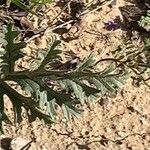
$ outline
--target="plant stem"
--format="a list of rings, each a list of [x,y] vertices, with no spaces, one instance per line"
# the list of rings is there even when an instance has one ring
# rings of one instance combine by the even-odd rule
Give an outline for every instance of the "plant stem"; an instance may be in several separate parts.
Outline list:
[[[10,80],[14,81],[16,79],[32,79],[32,80],[39,77],[47,77],[54,76],[58,79],[56,80],[70,79],[77,78],[79,79],[85,77],[94,77],[98,75],[99,77],[101,73],[103,78],[107,76],[105,75],[103,75],[101,70],[101,72],[86,72],[68,71],[64,70],[58,71],[53,70],[49,71],[46,70],[41,72],[37,70],[32,72],[28,71],[24,71],[11,73],[6,74],[4,78],[2,79],[3,81]],[[108,74],[110,75],[106,75],[109,76],[113,76],[118,74]]]

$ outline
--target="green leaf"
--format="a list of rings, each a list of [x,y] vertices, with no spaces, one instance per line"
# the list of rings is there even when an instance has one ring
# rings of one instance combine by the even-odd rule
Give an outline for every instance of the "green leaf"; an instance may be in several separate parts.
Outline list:
[[[17,6],[25,11],[29,12],[35,15],[37,15],[34,11],[30,10],[32,9],[30,8],[24,4],[19,0],[11,0],[12,2],[13,3]]]
[[[107,81],[107,79],[100,79],[100,81],[103,85],[103,87],[104,85],[107,90],[108,88],[108,91],[112,92],[112,93],[116,91],[112,84]]]
[[[15,123],[21,123],[22,119],[22,115],[21,112],[22,114],[21,103],[16,102],[15,98],[14,101],[12,98],[11,100],[13,104],[14,116],[16,117],[14,119]]]
[[[139,25],[144,28],[148,31],[150,31],[150,11],[149,13],[148,11],[146,16],[142,16],[140,20],[138,22]]]
[[[0,67],[4,74],[7,73],[15,72],[14,71],[14,67],[15,63],[18,59],[23,57],[24,55],[22,51],[20,50],[26,46],[27,45],[23,42],[16,43],[15,41],[19,34],[19,32],[15,31],[13,31],[13,26],[12,24],[8,24],[7,28],[7,32],[5,34],[5,39],[7,42],[6,46],[5,44],[5,49],[0,49],[0,54],[1,52],[0,58],[1,62],[3,62]]]
[[[85,93],[86,96],[88,97],[92,95],[94,95],[100,92],[101,91],[97,89],[89,86],[83,83],[79,82],[78,83],[82,88]]]
[[[55,99],[53,99],[51,100],[48,102],[47,101],[46,108],[46,114],[48,114],[54,122],[56,114],[55,105]]]
[[[121,88],[123,86],[123,82],[122,81],[119,77],[113,76],[111,77],[110,77],[106,80],[109,82],[113,84],[114,85],[116,86],[114,87]]]
[[[93,83],[98,90],[101,90],[99,91],[103,97],[106,93],[107,92],[107,88],[98,80],[99,79],[93,78],[89,81],[91,81],[91,83]]]
[[[29,0],[32,2],[30,3],[40,4],[44,4],[51,3],[53,1],[51,0]]]
[[[39,89],[37,92],[37,97],[36,95],[37,99],[38,103],[39,101],[39,106],[42,110],[48,101],[47,99],[48,99],[47,91],[42,91],[42,93]]]
[[[116,68],[115,63],[113,63],[110,65],[105,69],[104,70],[102,73],[103,76],[113,72]]]
[[[44,57],[43,55],[42,62],[40,64],[39,69],[42,68],[46,67],[44,66],[46,65],[50,62],[52,62],[57,59],[61,57],[58,55],[62,52],[61,51],[57,49],[55,49],[60,43],[62,41],[57,40],[56,39],[50,47],[49,45],[49,50],[48,51],[45,55]]]
[[[52,122],[52,120],[54,121],[56,113],[55,110],[54,106],[55,104],[55,100],[51,98],[53,98],[53,96],[47,91],[43,89],[45,88],[40,87],[37,83],[29,79],[25,79],[27,80],[22,80],[19,82],[18,82],[23,88],[24,89],[31,94],[31,95],[35,100],[35,101],[39,103],[37,104],[36,102],[36,106],[42,111],[44,110],[42,109],[46,107],[46,111],[47,117],[48,115],[51,119]]]
[[[0,47],[1,45],[5,46],[7,44],[5,38],[5,34],[3,32],[2,34],[0,30]]]
[[[70,120],[72,116],[73,116],[77,117],[81,115],[82,110],[81,109],[77,109],[75,106],[74,108],[70,102],[68,102],[62,105],[62,109],[64,114],[64,118],[65,116],[66,120]]]
[[[75,94],[76,98],[80,100],[79,101],[82,103],[80,104],[84,104],[84,98],[85,100],[84,95],[84,94],[83,90],[81,86],[72,81],[68,81],[71,83],[69,83],[72,89],[74,94]]]
[[[88,57],[83,60],[83,63],[80,64],[76,70],[78,71],[82,71],[90,67],[95,63],[94,55],[92,52]]]
[[[60,55],[61,51],[57,47],[60,41],[55,39],[51,46],[49,47],[47,51],[40,51],[38,55],[38,59],[36,63],[37,69],[15,72],[14,68],[15,62],[20,58],[24,56],[21,50],[25,45],[24,43],[20,42],[17,43],[16,40],[20,34],[16,31],[13,31],[13,27],[10,23],[7,28],[7,32],[5,35],[5,39],[8,43],[0,49],[0,70],[5,76],[1,79],[0,86],[4,94],[6,94],[10,99],[12,103],[16,121],[21,123],[22,115],[21,116],[23,106],[27,110],[28,116],[31,120],[35,120],[36,118],[43,119],[47,123],[53,123],[56,117],[57,108],[59,107],[62,108],[64,115],[67,120],[74,116],[78,116],[81,114],[82,110],[77,107],[81,107],[85,102],[92,102],[88,100],[95,99],[98,96],[103,96],[108,93],[114,93],[117,89],[122,87],[124,80],[121,75],[115,74],[117,71],[116,65],[113,63],[101,72],[97,72],[91,68],[93,68],[95,63],[94,54],[92,53],[79,64],[77,69],[73,69],[66,71],[62,66],[62,70],[55,70],[52,64],[55,62],[57,63],[61,59]],[[26,92],[25,95],[19,93],[3,80],[11,80],[17,82],[22,88],[22,90]],[[1,119],[8,117],[2,111],[0,114]],[[49,69],[46,70],[46,65],[51,66],[51,70]],[[3,107],[3,104],[0,105]]]

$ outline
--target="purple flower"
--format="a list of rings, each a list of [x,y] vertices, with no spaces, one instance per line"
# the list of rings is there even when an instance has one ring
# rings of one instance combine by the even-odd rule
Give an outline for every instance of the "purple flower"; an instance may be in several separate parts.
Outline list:
[[[120,28],[119,24],[113,21],[109,21],[104,23],[105,27],[103,27],[109,31],[114,31]]]

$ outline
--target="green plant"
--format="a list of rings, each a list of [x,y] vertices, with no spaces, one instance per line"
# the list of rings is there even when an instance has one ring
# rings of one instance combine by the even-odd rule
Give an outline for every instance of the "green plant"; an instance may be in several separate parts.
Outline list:
[[[11,0],[11,2],[17,6],[25,11],[26,11],[35,15],[38,15],[32,10],[35,6],[40,5],[44,5],[48,3],[51,3],[53,1],[51,0],[28,0],[29,4],[29,5],[24,4],[21,0]]]
[[[142,16],[140,20],[139,22],[138,20],[139,25],[144,28],[148,31],[150,31],[150,11],[149,13],[148,11],[146,16]]]
[[[150,73],[150,40],[149,38],[145,38],[137,41],[135,42],[139,42],[136,46],[135,44],[134,46],[133,41],[129,40],[121,44],[114,52],[114,57],[116,57],[111,59],[109,58],[104,60],[115,62],[117,65],[121,67],[123,72],[127,71],[127,69],[129,73],[131,73],[134,85],[139,86],[143,83],[147,86],[150,87],[150,82],[149,84],[150,78],[149,79]]]
[[[99,98],[105,95],[117,92],[115,91],[122,86],[124,82],[124,74],[120,74],[114,63],[110,65],[102,71],[93,71],[96,70],[94,55],[92,53],[86,58],[74,69],[56,69],[52,64],[59,61],[61,57],[61,51],[57,47],[61,41],[55,39],[52,44],[47,51],[40,51],[38,57],[31,66],[32,66],[30,70],[18,71],[15,70],[15,64],[17,60],[25,55],[21,49],[25,47],[25,42],[15,42],[19,34],[17,31],[13,31],[13,27],[10,23],[7,27],[7,31],[5,34],[5,38],[4,43],[0,49],[0,59],[1,63],[0,68],[1,73],[0,84],[0,120],[10,122],[4,110],[4,95],[8,96],[13,105],[13,109],[15,117],[15,122],[21,122],[22,118],[21,113],[23,107],[24,107],[31,122],[37,117],[44,120],[47,123],[51,123],[55,121],[55,117],[57,113],[57,109],[61,108],[63,112],[66,119],[70,119],[72,115],[73,116],[78,116],[82,111],[82,105],[86,102],[84,101],[90,102],[90,100],[94,100],[98,96]],[[19,92],[12,87],[10,81],[16,82],[26,93],[25,95]]]
[[[51,3],[53,1],[51,0],[29,0],[32,2],[30,3],[39,4],[44,4]]]

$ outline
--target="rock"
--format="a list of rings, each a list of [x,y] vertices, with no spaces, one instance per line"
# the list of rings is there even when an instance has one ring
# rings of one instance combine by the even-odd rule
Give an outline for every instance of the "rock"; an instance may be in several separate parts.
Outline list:
[[[19,150],[27,144],[29,143],[29,140],[26,139],[21,137],[18,137],[14,138],[11,142],[11,146],[13,150]]]

